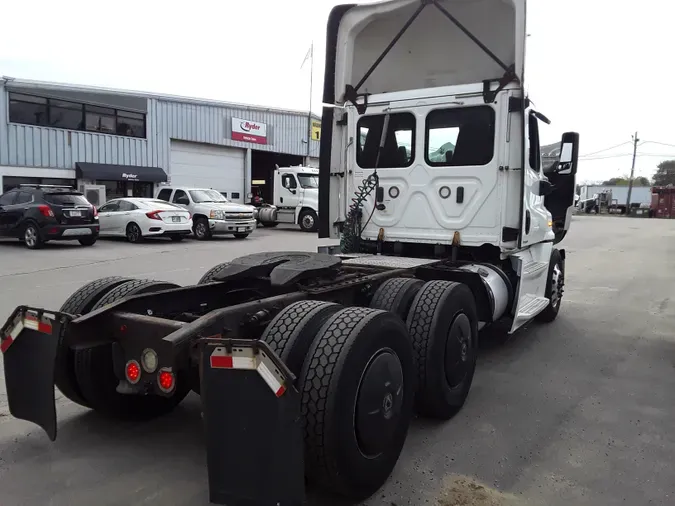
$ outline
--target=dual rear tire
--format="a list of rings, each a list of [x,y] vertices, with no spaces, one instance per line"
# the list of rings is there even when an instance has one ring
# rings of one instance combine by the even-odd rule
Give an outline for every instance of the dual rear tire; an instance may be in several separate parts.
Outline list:
[[[178,377],[176,383],[176,392],[170,397],[131,395],[117,393],[120,373],[115,371],[114,348],[112,343],[73,350],[61,340],[57,353],[55,376],[55,384],[62,393],[73,402],[114,418],[129,419],[148,419],[167,413],[174,409],[190,391],[190,384],[187,378]],[[94,281],[77,290],[63,305],[60,311],[76,315],[86,314],[130,296],[178,287],[175,284],[150,280],[136,280],[120,277],[109,277]]]
[[[334,303],[308,300],[289,305],[274,318],[261,337],[286,364],[296,377],[296,387],[301,397],[301,413],[304,425],[305,467],[307,478],[331,493],[361,501],[374,494],[384,483],[393,470],[400,455],[414,411],[433,418],[448,419],[460,410],[467,397],[474,375],[477,353],[477,314],[473,296],[469,288],[462,284],[442,281],[423,282],[415,279],[400,278],[387,281],[375,292],[370,308],[342,306]]]

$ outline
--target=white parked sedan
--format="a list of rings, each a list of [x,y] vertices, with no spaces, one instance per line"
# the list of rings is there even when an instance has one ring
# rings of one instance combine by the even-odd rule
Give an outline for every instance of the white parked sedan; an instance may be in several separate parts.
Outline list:
[[[140,242],[146,237],[169,237],[175,241],[180,241],[192,232],[193,223],[190,213],[183,208],[164,201],[151,198],[129,198],[113,199],[105,203],[98,211],[100,227],[99,236],[122,236],[132,243]]]

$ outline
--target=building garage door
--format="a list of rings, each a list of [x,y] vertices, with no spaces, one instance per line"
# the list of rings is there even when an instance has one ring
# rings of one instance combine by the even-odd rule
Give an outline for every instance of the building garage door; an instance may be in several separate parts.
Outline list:
[[[245,177],[245,150],[234,148],[171,140],[171,146],[170,177],[172,185],[177,185],[204,188],[211,188],[227,194],[227,198],[235,202],[243,203],[246,196],[244,191]]]

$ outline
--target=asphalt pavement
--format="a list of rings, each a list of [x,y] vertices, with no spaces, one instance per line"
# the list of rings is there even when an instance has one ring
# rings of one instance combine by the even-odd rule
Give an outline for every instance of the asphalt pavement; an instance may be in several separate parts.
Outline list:
[[[675,505],[675,332],[675,221],[579,216],[562,245],[567,249],[566,290],[559,319],[548,325],[533,324],[504,342],[497,333],[484,332],[477,372],[466,407],[449,422],[414,421],[400,461],[388,483],[367,504],[371,506],[440,505],[501,506],[530,505]],[[4,382],[0,381],[0,506],[104,506],[157,504],[199,506],[208,504],[206,465],[198,397],[192,393],[172,414],[146,424],[110,422],[58,395],[59,437],[53,444],[37,426],[11,418],[7,409]],[[186,241],[176,244],[160,240],[137,245],[105,240],[88,249],[75,244],[51,244],[43,251],[28,251],[16,241],[0,241],[0,319],[4,320],[18,303],[57,309],[76,288],[95,278],[118,275],[164,280],[184,284],[195,283],[211,266],[248,253],[281,250],[316,250],[316,236],[290,229],[260,230],[245,240],[222,238],[209,242]],[[330,504],[326,498],[312,496],[313,506]]]

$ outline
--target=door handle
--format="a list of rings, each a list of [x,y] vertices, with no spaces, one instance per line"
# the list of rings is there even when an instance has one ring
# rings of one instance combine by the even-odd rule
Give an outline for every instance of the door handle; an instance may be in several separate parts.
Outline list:
[[[531,215],[529,210],[526,211],[525,228],[525,233],[528,234],[529,234],[530,229],[531,225]]]

